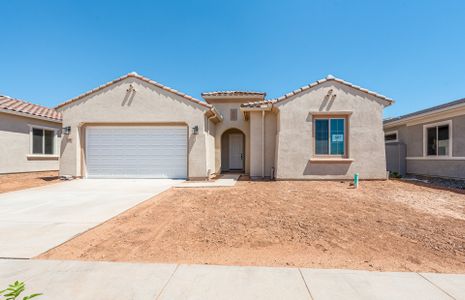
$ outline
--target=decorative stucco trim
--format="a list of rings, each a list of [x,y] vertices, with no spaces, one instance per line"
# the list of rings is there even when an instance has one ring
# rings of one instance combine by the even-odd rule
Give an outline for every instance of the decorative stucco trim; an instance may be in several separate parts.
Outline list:
[[[439,156],[435,157],[433,156],[429,156],[425,157],[421,156],[419,157],[406,157],[407,160],[414,160],[433,161],[451,161],[460,160],[458,161],[464,160],[465,162],[465,157],[457,157]]]
[[[315,163],[351,163],[355,160],[350,158],[332,157],[325,158],[317,157],[313,157],[308,161]]]

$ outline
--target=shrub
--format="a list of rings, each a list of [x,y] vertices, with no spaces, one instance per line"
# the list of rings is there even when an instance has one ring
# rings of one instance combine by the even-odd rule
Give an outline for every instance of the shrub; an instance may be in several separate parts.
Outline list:
[[[4,290],[0,290],[0,296],[3,295],[4,299],[7,300],[17,300],[21,293],[23,293],[25,289],[25,284],[26,283],[17,281],[12,284],[11,284]],[[43,294],[37,293],[36,294],[32,294],[28,296],[23,297],[22,300],[28,300],[36,297],[41,295]]]

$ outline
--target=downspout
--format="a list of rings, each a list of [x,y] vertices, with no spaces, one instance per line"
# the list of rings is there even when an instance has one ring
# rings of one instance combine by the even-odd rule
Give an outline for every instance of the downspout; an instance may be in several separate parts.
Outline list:
[[[261,124],[262,128],[262,144],[261,142],[262,148],[262,177],[264,180],[265,176],[265,138],[265,112],[266,111],[262,110],[262,120]]]

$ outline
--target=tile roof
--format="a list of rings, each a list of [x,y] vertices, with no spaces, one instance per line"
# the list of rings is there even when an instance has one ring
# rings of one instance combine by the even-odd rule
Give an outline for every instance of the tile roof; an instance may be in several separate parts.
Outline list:
[[[318,80],[314,82],[293,91],[282,96],[281,97],[269,100],[259,101],[255,102],[245,103],[240,106],[245,107],[259,107],[260,105],[267,104],[272,103],[270,104],[278,103],[307,90],[325,82],[331,81],[335,81],[342,84],[350,87],[379,98],[389,103],[388,105],[393,104],[394,100],[382,95],[351,83],[335,77],[329,74],[326,78]]]
[[[390,118],[383,121],[384,124],[388,124],[394,122],[400,121],[428,113],[433,113],[437,111],[453,107],[457,105],[464,104],[465,104],[465,98],[460,99],[456,100],[450,102],[439,105],[421,110],[411,113],[407,114],[397,117]]]
[[[78,96],[58,105],[58,106],[54,107],[57,109],[72,103],[100,90],[110,86],[125,79],[130,77],[139,79],[140,80],[156,86],[162,89],[182,97],[190,101],[198,104],[208,108],[212,108],[212,106],[208,104],[193,97],[171,88],[163,85],[157,82],[145,77],[140,75],[135,72],[130,73],[125,75],[91,90]]]
[[[245,91],[214,91],[212,92],[207,92],[201,93],[201,95],[202,97],[207,96],[261,96],[265,97],[267,93],[263,92]]]
[[[32,117],[37,117],[45,119],[48,119],[52,121],[62,121],[62,115],[54,109],[34,104],[21,100],[12,98],[7,96],[0,96],[0,111],[10,113],[17,113],[25,115],[29,115]]]

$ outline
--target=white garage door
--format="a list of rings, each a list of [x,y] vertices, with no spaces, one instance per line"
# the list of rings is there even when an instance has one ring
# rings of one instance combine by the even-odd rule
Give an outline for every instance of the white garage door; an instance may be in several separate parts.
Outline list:
[[[99,126],[97,127],[87,127],[86,132],[86,165],[88,178],[187,178],[187,128],[183,126],[149,126],[107,127]]]

